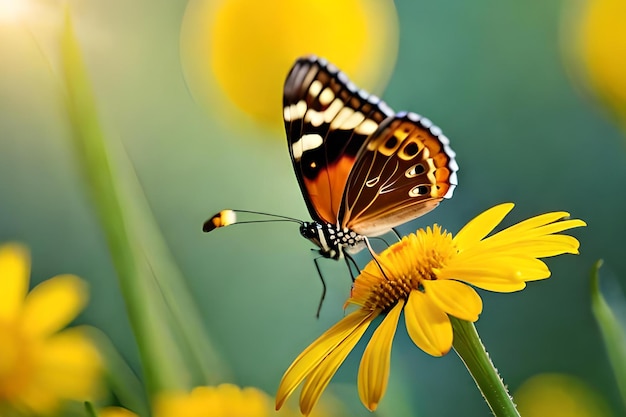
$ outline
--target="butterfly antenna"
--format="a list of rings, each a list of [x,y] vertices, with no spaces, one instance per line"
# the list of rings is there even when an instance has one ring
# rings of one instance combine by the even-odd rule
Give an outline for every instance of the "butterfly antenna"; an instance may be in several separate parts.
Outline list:
[[[202,230],[205,232],[210,232],[218,228],[229,226],[235,224],[257,223],[272,222],[294,222],[301,225],[305,222],[301,220],[285,216],[253,211],[226,209],[219,212],[204,222]],[[250,214],[260,216],[270,217],[271,219],[248,220],[242,221],[238,221],[237,216],[238,213]]]

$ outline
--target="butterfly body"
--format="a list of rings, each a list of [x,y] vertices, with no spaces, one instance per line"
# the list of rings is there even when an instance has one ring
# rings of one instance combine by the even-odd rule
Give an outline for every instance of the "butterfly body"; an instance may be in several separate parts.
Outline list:
[[[301,235],[312,242],[319,247],[319,253],[326,258],[339,259],[344,255],[344,251],[350,253],[357,252],[365,246],[364,236],[346,228],[338,228],[337,226],[327,223],[322,223],[315,221],[313,222],[304,222],[300,227],[300,231]]]
[[[377,97],[357,88],[346,75],[325,60],[314,56],[297,59],[286,79],[283,100],[283,113],[290,154],[296,176],[313,222],[306,222],[300,227],[301,234],[318,246],[320,253],[327,258],[340,259],[344,251],[352,253],[364,247],[368,237],[384,234],[396,226],[423,215],[436,207],[443,198],[450,198],[456,185],[456,172],[458,168],[447,137],[429,120],[411,112],[396,113]]]

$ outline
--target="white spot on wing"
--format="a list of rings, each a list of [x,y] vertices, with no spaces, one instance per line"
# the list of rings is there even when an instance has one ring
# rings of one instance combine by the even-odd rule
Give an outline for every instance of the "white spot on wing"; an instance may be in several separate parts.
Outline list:
[[[355,112],[340,126],[339,127],[340,129],[347,130],[355,129],[365,118],[364,114],[360,112]]]
[[[322,92],[319,96],[319,100],[322,105],[326,105],[332,101],[335,97],[335,95],[331,88],[327,87]]]
[[[298,103],[289,105],[289,106],[284,108],[284,120],[288,122],[303,118],[307,110],[307,106],[306,101],[300,100]]]
[[[324,115],[324,122],[329,123],[333,120],[338,113],[343,107],[344,106],[343,101],[338,98],[337,97],[323,113]]]
[[[377,123],[370,119],[365,119],[356,129],[356,133],[366,135],[370,135],[375,132],[378,127]]]
[[[318,96],[323,86],[322,82],[318,80],[314,80],[311,84],[309,88],[309,95],[314,98]]]
[[[306,151],[318,148],[323,144],[323,138],[318,134],[305,134],[297,141],[292,144],[292,148],[293,158],[297,161],[301,159],[303,153]]]
[[[324,121],[324,112],[318,112],[314,110],[309,110],[306,114],[304,121],[310,123],[311,123],[311,125],[315,127],[319,127]]]
[[[344,123],[350,116],[354,114],[354,110],[348,107],[342,107],[332,122],[330,127],[333,129],[340,129]]]

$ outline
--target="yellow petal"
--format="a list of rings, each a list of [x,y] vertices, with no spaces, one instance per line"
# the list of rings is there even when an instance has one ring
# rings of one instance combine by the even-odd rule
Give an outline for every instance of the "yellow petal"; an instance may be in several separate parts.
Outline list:
[[[28,290],[30,269],[30,260],[28,250],[23,246],[16,244],[7,244],[0,247],[0,321],[11,321],[15,319],[21,308]]]
[[[561,211],[562,212],[553,212],[547,213],[530,218],[520,222],[505,229],[500,232],[504,234],[511,233],[519,234],[557,221],[569,217],[570,213]]]
[[[384,319],[373,335],[365,350],[360,364],[358,378],[358,386],[359,396],[365,407],[372,411],[376,409],[387,388],[390,366],[390,361],[392,342],[395,335],[400,314],[404,305],[404,300],[400,299],[397,303]]]
[[[457,234],[453,240],[460,251],[471,246],[485,237],[493,230],[514,207],[514,203],[504,203],[491,208],[480,214],[464,226]]]
[[[45,337],[59,330],[71,322],[86,305],[88,296],[86,284],[79,278],[73,275],[59,275],[41,283],[30,292],[25,300],[23,313],[24,331],[29,334]]]
[[[302,389],[300,399],[300,410],[304,416],[309,414],[319,399],[321,395],[340,366],[361,338],[375,316],[371,312],[367,319],[363,322],[347,337],[323,359],[323,361],[310,373],[305,382]]]
[[[437,272],[438,279],[453,279],[463,281],[479,287],[483,288],[479,283],[484,279],[516,282],[521,281],[531,281],[550,277],[550,270],[544,262],[535,258],[524,256],[519,256],[497,255],[491,258],[487,252],[482,257],[476,256],[468,260],[461,254],[450,262],[450,265],[446,266]]]
[[[408,333],[411,338],[416,345],[425,352],[434,356],[443,356],[449,351],[452,345],[453,334],[451,324],[447,315],[422,292],[415,290],[410,293],[408,301],[405,307],[405,320]]]
[[[482,310],[482,301],[480,297],[474,289],[463,283],[451,280],[440,280],[430,281],[426,280],[421,284],[424,286],[425,294],[442,310],[448,314],[463,320],[475,322]]]
[[[39,384],[33,383],[28,386],[23,393],[23,394],[19,401],[21,406],[28,410],[33,416],[43,416],[48,415],[57,410],[61,402],[59,397],[50,390],[46,389]]]
[[[42,353],[40,375],[40,382],[45,389],[55,393],[61,398],[81,400],[93,399],[96,393],[102,368],[100,357],[95,347],[82,328],[77,327],[65,330],[48,338]]]
[[[329,354],[347,338],[362,327],[366,327],[379,313],[358,309],[345,317],[323,334],[302,352],[294,361],[285,373],[278,388],[276,396],[276,409],[280,409],[286,400],[298,386],[325,358]]]
[[[485,239],[485,242],[493,241],[500,245],[505,245],[558,233],[569,229],[587,226],[584,221],[577,219],[571,220],[564,220],[527,230],[517,231],[512,231],[510,230],[513,226]]]
[[[476,287],[489,291],[506,293],[518,291],[524,289],[526,286],[526,282],[522,280],[518,280],[509,278],[505,278],[497,276],[493,276],[492,271],[485,269],[484,270],[471,272],[465,271],[462,280]]]
[[[510,240],[506,242],[498,241],[485,241],[481,242],[474,247],[465,251],[461,254],[467,261],[474,256],[484,257],[487,252],[489,256],[497,256],[501,254],[513,254],[522,255],[526,257],[542,258],[554,256],[567,253],[578,254],[578,249],[580,245],[577,239],[571,236],[558,234],[556,235],[548,235],[513,241]]]

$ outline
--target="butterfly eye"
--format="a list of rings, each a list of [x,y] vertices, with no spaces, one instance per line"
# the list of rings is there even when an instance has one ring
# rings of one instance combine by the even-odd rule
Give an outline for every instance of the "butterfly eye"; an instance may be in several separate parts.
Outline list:
[[[420,185],[415,187],[409,191],[409,196],[412,197],[416,197],[425,195],[429,193],[429,187],[424,185]]]
[[[408,178],[412,178],[422,174],[426,172],[426,169],[422,163],[420,163],[413,166],[406,171],[405,176]]]

